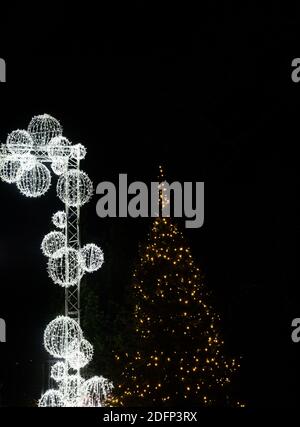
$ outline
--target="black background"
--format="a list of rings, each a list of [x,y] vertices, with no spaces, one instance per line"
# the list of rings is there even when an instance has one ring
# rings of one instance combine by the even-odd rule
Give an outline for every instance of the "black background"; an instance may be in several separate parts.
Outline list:
[[[3,9],[0,19],[0,56],[7,60],[7,84],[0,84],[0,139],[3,144],[10,130],[26,127],[33,115],[47,112],[62,121],[65,135],[75,143],[82,142],[89,151],[83,167],[95,184],[104,180],[117,182],[119,173],[128,173],[130,182],[137,179],[147,182],[155,180],[159,163],[164,162],[169,181],[206,181],[205,226],[199,229],[184,232],[216,298],[217,307],[222,316],[227,346],[231,353],[242,356],[242,368],[238,379],[241,398],[251,407],[296,407],[299,400],[299,344],[293,344],[290,337],[292,318],[300,317],[298,259],[299,212],[298,189],[299,168],[298,149],[300,89],[291,79],[291,61],[300,54],[300,11],[277,2],[268,7],[256,2],[246,2],[242,7],[229,2],[195,8],[191,5],[164,5],[143,1],[102,6],[79,6],[53,1],[49,4],[12,2]],[[53,306],[59,291],[49,281],[40,248],[42,237],[49,231],[51,215],[61,206],[55,195],[55,184],[45,198],[30,200],[20,196],[14,186],[1,183],[0,238],[0,316],[7,321],[7,344],[0,344],[0,395],[3,403],[12,406],[39,397],[44,380],[42,373],[43,360],[42,335],[45,326],[58,308]],[[93,277],[104,281],[105,288],[112,298],[121,299],[133,265],[139,241],[145,238],[150,222],[143,220],[100,220],[95,213],[96,197],[84,208],[86,239],[102,245],[107,259],[104,269]]]

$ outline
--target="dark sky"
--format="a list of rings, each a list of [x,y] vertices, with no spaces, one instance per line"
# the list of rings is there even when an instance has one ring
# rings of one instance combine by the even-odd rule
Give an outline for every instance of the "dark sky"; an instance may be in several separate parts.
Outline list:
[[[205,226],[197,230],[186,230],[186,236],[214,294],[223,319],[226,339],[232,352],[243,357],[240,386],[242,396],[254,407],[296,407],[300,396],[296,386],[300,371],[298,362],[300,347],[290,342],[291,320],[300,315],[298,259],[299,213],[298,183],[299,179],[298,153],[300,90],[290,79],[292,58],[299,56],[299,12],[291,13],[276,3],[267,10],[256,1],[237,9],[229,1],[223,6],[204,7],[200,10],[150,7],[143,1],[112,8],[72,6],[53,1],[46,9],[26,4],[17,7],[12,1],[0,19],[0,56],[7,59],[7,83],[0,86],[0,140],[3,144],[10,130],[26,127],[33,115],[47,112],[62,121],[65,135],[75,143],[82,142],[89,151],[83,167],[95,184],[104,180],[117,182],[119,173],[129,173],[129,180],[151,181],[156,179],[158,165],[163,162],[170,180],[206,181]],[[5,379],[6,399],[10,405],[22,399],[18,384],[23,384],[24,394],[38,397],[42,381],[40,372],[43,330],[54,310],[52,302],[59,295],[47,278],[46,265],[39,248],[42,238],[49,231],[51,214],[62,205],[55,196],[55,184],[47,195],[37,200],[30,200],[20,196],[14,186],[0,182],[1,205],[0,214],[0,316],[7,320],[8,342],[0,347],[0,375]],[[150,222],[143,220],[100,220],[95,213],[96,197],[84,208],[86,239],[102,245],[110,259],[104,271],[97,273],[97,279],[111,275],[111,293],[117,298],[123,292],[119,277],[129,277],[139,242],[145,239]]]

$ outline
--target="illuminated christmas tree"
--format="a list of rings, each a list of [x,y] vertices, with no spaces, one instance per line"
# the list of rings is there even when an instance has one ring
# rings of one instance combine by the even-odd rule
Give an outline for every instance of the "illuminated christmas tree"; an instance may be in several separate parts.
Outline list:
[[[228,397],[231,380],[234,373],[239,367],[238,361],[224,356],[224,343],[220,334],[220,318],[214,311],[210,303],[210,296],[203,282],[203,276],[193,259],[191,252],[182,234],[170,218],[160,218],[155,219],[145,246],[140,248],[140,257],[133,276],[133,292],[135,299],[135,316],[137,340],[136,353],[116,356],[118,363],[124,363],[124,368],[115,397],[115,403],[127,406],[169,406],[187,403],[202,406],[225,406],[232,403]],[[234,406],[241,406],[238,401]]]

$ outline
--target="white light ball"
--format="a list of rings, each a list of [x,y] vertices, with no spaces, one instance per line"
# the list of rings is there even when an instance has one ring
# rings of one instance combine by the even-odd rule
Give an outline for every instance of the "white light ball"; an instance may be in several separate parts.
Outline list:
[[[66,242],[66,238],[64,234],[63,233],[58,231],[54,231],[47,234],[44,238],[42,242],[41,248],[44,255],[48,257],[56,257],[61,255],[57,252],[64,247],[65,247]]]
[[[67,370],[67,365],[65,362],[59,361],[54,364],[51,369],[51,378],[55,380],[56,382],[60,382],[64,380],[66,378],[68,369]]]
[[[47,351],[53,356],[59,358],[65,358],[69,347],[70,343],[76,339],[81,341],[82,337],[82,331],[78,323],[73,319],[69,317],[65,316],[59,316],[49,323],[46,328],[44,334],[44,345]]]
[[[42,115],[34,116],[31,121],[28,127],[28,131],[33,139],[35,145],[40,146],[46,146],[50,141],[54,137],[62,135],[62,127],[57,119],[47,114]]]
[[[51,184],[51,175],[49,171],[46,166],[38,162],[32,169],[28,170],[18,173],[17,181],[17,185],[22,194],[28,197],[37,197],[41,196],[46,193],[49,189]]]
[[[82,339],[81,341],[75,340],[70,344],[66,358],[71,368],[75,370],[78,370],[84,367],[92,360],[94,352],[93,347],[86,339]]]
[[[55,157],[51,165],[52,171],[57,175],[61,175],[67,171],[68,165],[66,161],[61,157],[57,157],[56,159]]]
[[[58,211],[53,215],[52,220],[53,224],[58,228],[63,229],[66,227],[67,221],[66,213],[63,211]]]
[[[84,382],[81,388],[81,406],[88,407],[100,407],[104,406],[107,399],[111,393],[113,389],[113,383],[108,380],[102,376],[98,377],[96,376]]]
[[[101,248],[94,244],[86,244],[81,250],[81,252],[82,266],[84,270],[91,273],[92,272],[99,270],[102,266],[104,262],[104,254]]]
[[[0,176],[2,180],[8,183],[12,183],[16,182],[18,178],[18,174],[21,169],[21,162],[14,156],[12,155],[5,158],[0,161]]]
[[[49,275],[53,282],[63,287],[68,287],[76,285],[81,278],[82,278],[83,272],[81,265],[81,257],[79,251],[72,248],[63,248],[55,253],[55,257],[49,258],[48,265],[48,271]]]
[[[50,389],[43,395],[39,401],[38,406],[41,407],[63,407],[65,406],[63,394],[60,391],[56,390]]]
[[[78,406],[78,401],[79,401],[82,384],[84,383],[84,379],[79,375],[77,374],[75,375],[68,375],[64,381],[60,383],[59,388],[60,391],[64,397],[64,400],[67,407],[74,407]]]
[[[7,146],[10,152],[14,154],[25,154],[30,152],[30,151],[33,147],[33,140],[30,134],[25,130],[15,130],[8,135],[7,140]]]
[[[72,146],[71,151],[71,157],[75,159],[82,160],[86,157],[87,151],[86,147],[84,145],[80,144],[75,144],[77,145]]]
[[[70,156],[71,152],[71,143],[66,137],[60,136],[56,136],[50,140],[48,147],[48,151],[49,157],[53,158],[60,157],[66,157]]]
[[[79,171],[75,169],[71,169],[71,170],[61,176],[60,177],[57,184],[57,192],[58,196],[63,202],[72,207],[78,207],[83,205],[88,202],[91,197],[93,193],[93,185],[90,179],[86,173]]]
[[[26,170],[27,171],[32,169],[36,166],[37,162],[37,160],[35,156],[31,154],[28,153],[21,156],[20,158],[22,170]]]

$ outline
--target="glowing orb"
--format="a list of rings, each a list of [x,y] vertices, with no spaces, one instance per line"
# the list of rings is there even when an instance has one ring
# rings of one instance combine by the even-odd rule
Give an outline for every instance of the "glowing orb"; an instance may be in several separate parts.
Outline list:
[[[81,144],[77,144],[73,146],[72,145],[71,152],[71,157],[73,157],[75,159],[81,160],[85,158],[87,153],[87,151],[85,146]]]
[[[58,158],[54,158],[53,163],[52,161],[51,167],[53,171],[56,175],[61,175],[67,171],[67,166],[68,168],[67,162],[61,157],[56,157]]]
[[[31,121],[28,127],[28,131],[33,139],[35,145],[40,146],[44,146],[48,144],[52,138],[62,135],[62,127],[57,119],[47,114],[42,115],[34,116]]]
[[[104,256],[103,251],[99,247],[94,244],[86,244],[81,250],[81,254],[82,266],[84,270],[88,272],[92,272],[96,271],[101,268],[104,262]]]
[[[20,158],[22,170],[26,170],[27,171],[32,169],[36,166],[37,162],[37,160],[35,156],[31,154],[25,154],[20,157]]]
[[[63,233],[58,231],[54,231],[47,234],[44,238],[42,242],[41,248],[44,255],[48,257],[53,257],[60,256],[60,253],[58,253],[59,249],[62,249],[65,245],[66,241],[66,237]]]
[[[28,197],[37,197],[41,196],[46,193],[49,189],[51,184],[51,175],[49,171],[46,166],[38,162],[32,169],[28,170],[18,173],[17,181],[17,185],[22,194]]]
[[[83,382],[84,384],[84,379],[79,375],[78,374],[74,375],[68,375],[64,381],[60,383],[59,388],[60,391],[64,397],[64,400],[67,407],[74,407],[78,406],[79,396],[80,398],[80,393]]]
[[[69,156],[71,152],[71,142],[66,138],[62,136],[57,136],[53,138],[52,138],[48,146],[48,153],[51,158]]]
[[[76,250],[72,248],[63,248],[55,253],[55,257],[49,258],[48,265],[48,272],[50,276],[54,283],[58,284],[63,287],[68,287],[76,285],[83,275],[83,271],[81,265],[81,258],[80,253]]]
[[[63,229],[66,227],[67,222],[66,213],[63,211],[58,211],[53,215],[52,220],[53,224],[58,228]]]
[[[84,367],[92,360],[94,351],[92,345],[85,339],[80,340],[82,341],[75,340],[71,343],[68,349],[68,353],[66,358],[71,368],[75,370],[78,370]]]
[[[41,407],[63,407],[65,406],[63,394],[60,391],[56,390],[50,389],[43,395],[39,401],[38,406]]]
[[[0,176],[2,180],[8,183],[12,183],[16,182],[18,178],[18,174],[21,169],[21,163],[15,156],[11,155],[0,161]]]
[[[71,169],[71,170],[61,176],[60,177],[57,184],[57,192],[58,196],[63,202],[72,207],[78,207],[83,205],[88,202],[93,192],[93,186],[91,181],[87,174],[81,171],[75,169]]]
[[[44,334],[44,344],[47,351],[53,356],[59,358],[65,358],[67,354],[70,343],[76,339],[81,341],[82,337],[82,331],[78,323],[73,319],[69,317],[65,316],[59,316],[49,323],[46,328]]]
[[[105,406],[105,402],[111,393],[113,389],[113,383],[108,380],[102,376],[98,377],[96,376],[84,382],[81,389],[81,405],[85,407],[100,407]]]
[[[34,143],[32,138],[30,134],[25,130],[15,130],[8,135],[7,140],[7,146],[10,152],[14,154],[24,154],[29,153],[32,148]]]
[[[66,378],[67,372],[67,366],[65,362],[59,361],[54,364],[51,369],[51,378],[55,380],[56,382],[60,382],[64,380]]]

